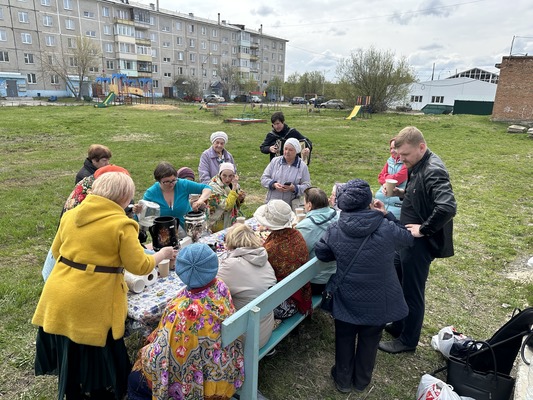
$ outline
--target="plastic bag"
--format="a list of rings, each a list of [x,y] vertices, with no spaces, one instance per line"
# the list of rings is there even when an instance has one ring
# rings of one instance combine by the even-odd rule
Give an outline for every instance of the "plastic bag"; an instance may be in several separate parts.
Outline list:
[[[457,394],[451,387],[444,382],[438,379],[433,376],[428,374],[424,374],[421,379],[417,392],[417,400],[476,400],[469,397],[462,397]]]
[[[448,359],[452,351],[452,347],[455,343],[459,348],[465,347],[462,345],[469,342],[473,339],[459,332],[452,326],[446,326],[440,330],[438,334],[433,336],[431,342],[432,347],[436,350],[441,352]]]

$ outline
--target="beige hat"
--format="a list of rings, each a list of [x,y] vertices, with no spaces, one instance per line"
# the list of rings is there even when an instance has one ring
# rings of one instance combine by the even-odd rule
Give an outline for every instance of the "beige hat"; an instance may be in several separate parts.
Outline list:
[[[282,200],[275,199],[270,201],[266,204],[261,206],[255,211],[254,216],[260,225],[262,225],[273,231],[291,227],[296,216],[292,211],[290,206]]]
[[[219,174],[223,172],[222,171],[226,170],[230,170],[231,172],[235,173],[235,168],[234,164],[233,164],[229,162],[223,162],[225,163],[221,163],[219,169]]]

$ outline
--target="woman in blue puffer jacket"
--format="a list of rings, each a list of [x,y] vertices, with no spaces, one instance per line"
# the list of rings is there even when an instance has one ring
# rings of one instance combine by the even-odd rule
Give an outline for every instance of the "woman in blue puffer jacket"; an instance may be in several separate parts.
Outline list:
[[[326,262],[336,260],[337,264],[337,272],[330,278],[326,289],[337,288],[333,296],[333,307],[332,314],[335,320],[335,364],[332,368],[331,373],[337,389],[345,394],[354,389],[362,392],[370,383],[383,327],[387,322],[402,319],[407,315],[408,310],[394,265],[395,250],[412,245],[414,239],[411,234],[379,200],[372,201],[372,192],[367,182],[356,178],[341,186],[338,192],[337,203],[341,211],[338,221],[331,224],[325,234],[316,245],[315,252],[318,259]],[[353,263],[351,263],[367,236],[369,237]]]

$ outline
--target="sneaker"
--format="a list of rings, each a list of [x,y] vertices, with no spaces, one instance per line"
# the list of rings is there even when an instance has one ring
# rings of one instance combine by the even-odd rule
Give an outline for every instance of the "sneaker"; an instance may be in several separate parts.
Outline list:
[[[330,373],[335,385],[336,389],[340,392],[346,394],[351,392],[352,391],[352,387],[343,387],[339,385],[336,381],[335,374],[335,366],[332,366]]]

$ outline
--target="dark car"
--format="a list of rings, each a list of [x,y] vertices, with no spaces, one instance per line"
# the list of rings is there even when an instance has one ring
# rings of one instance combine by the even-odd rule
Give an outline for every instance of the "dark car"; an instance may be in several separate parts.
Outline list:
[[[307,104],[307,101],[302,97],[294,97],[290,100],[290,104]]]
[[[233,101],[237,103],[246,103],[250,102],[250,96],[249,96],[245,94],[241,94],[243,95],[238,95],[234,97]]]
[[[319,105],[320,108],[342,109],[346,108],[346,107],[343,101],[338,99],[332,99]]]

